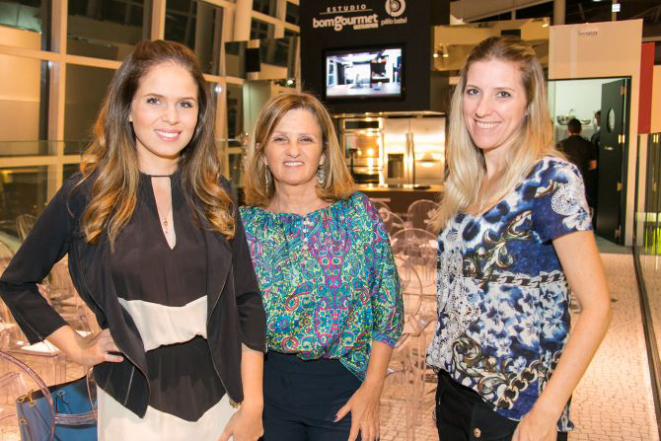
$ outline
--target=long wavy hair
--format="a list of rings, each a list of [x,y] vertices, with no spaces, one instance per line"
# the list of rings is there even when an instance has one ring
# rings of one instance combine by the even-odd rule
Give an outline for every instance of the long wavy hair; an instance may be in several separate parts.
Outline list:
[[[234,221],[232,199],[220,185],[221,163],[214,137],[215,107],[212,95],[193,52],[182,44],[160,40],[139,42],[133,53],[128,56],[113,77],[93,129],[93,140],[83,155],[80,168],[83,176],[80,185],[94,175],[90,200],[81,218],[81,231],[87,243],[97,243],[105,230],[112,248],[117,236],[130,219],[137,204],[140,178],[135,135],[129,119],[132,101],[142,79],[152,68],[163,63],[173,63],[187,70],[197,84],[199,109],[197,123],[191,141],[181,152],[178,164],[186,197],[199,221],[207,221],[209,228],[217,231],[229,239],[234,236]]]
[[[263,106],[258,116],[255,128],[254,142],[248,153],[246,164],[245,198],[248,205],[267,207],[275,191],[275,186],[272,178],[267,188],[265,175],[268,171],[264,159],[264,150],[275,128],[284,116],[291,110],[302,109],[309,111],[316,119],[321,130],[323,143],[322,151],[326,158],[322,166],[326,177],[323,186],[317,185],[316,190],[319,197],[326,201],[335,201],[349,197],[355,190],[354,182],[346,165],[345,159],[338,142],[335,129],[331,118],[326,108],[316,97],[308,93],[294,92],[289,92],[274,96]]]
[[[555,148],[552,142],[552,123],[548,110],[543,71],[532,46],[516,37],[504,36],[487,38],[473,49],[460,73],[460,78],[452,97],[446,151],[446,159],[447,167],[444,191],[439,209],[434,218],[434,226],[440,231],[460,211],[471,207],[472,214],[480,213],[496,203],[515,187],[518,182],[529,173],[538,160],[548,155],[563,157]],[[518,130],[501,146],[509,150],[504,168],[493,184],[483,192],[479,193],[486,169],[483,151],[475,146],[468,131],[463,112],[463,103],[468,71],[475,62],[491,60],[514,63],[518,66],[527,101],[525,115]]]

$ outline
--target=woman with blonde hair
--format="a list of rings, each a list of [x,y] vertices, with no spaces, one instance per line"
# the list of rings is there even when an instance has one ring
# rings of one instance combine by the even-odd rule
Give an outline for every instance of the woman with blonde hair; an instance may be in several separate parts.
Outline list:
[[[427,362],[439,372],[436,406],[437,427],[441,440],[479,439],[527,441],[565,440],[572,425],[569,419],[569,399],[604,336],[611,316],[605,277],[593,235],[580,172],[553,148],[542,68],[531,46],[516,37],[492,37],[478,44],[469,55],[452,99],[447,149],[448,170],[442,203],[435,220],[439,233],[438,295],[439,319],[433,341],[428,349]],[[569,295],[571,291],[582,305],[582,312],[570,333]]]
[[[240,208],[254,265],[259,282],[267,315],[267,342],[269,350],[265,360],[264,379],[264,428],[266,441],[354,441],[359,435],[363,441],[372,441],[379,438],[379,402],[392,349],[401,334],[403,325],[403,307],[398,277],[386,232],[377,211],[366,196],[355,191],[328,112],[314,96],[304,93],[288,93],[274,97],[262,108],[256,124],[254,145],[249,154],[246,166],[246,207]]]
[[[181,44],[163,41],[145,41],[138,44],[113,77],[95,127],[95,138],[82,159],[81,172],[68,179],[50,202],[1,278],[0,292],[30,342],[47,339],[65,353],[68,359],[93,368],[98,390],[98,433],[101,440],[131,439],[152,440],[215,440],[255,441],[262,435],[262,370],[265,345],[265,316],[243,229],[226,180],[220,177],[220,163],[214,140],[214,102],[192,51]],[[63,255],[68,254],[70,272],[77,291],[96,316],[102,331],[95,336],[81,337],[55,311],[39,293],[37,285]],[[237,413],[230,409],[230,399],[243,404]]]

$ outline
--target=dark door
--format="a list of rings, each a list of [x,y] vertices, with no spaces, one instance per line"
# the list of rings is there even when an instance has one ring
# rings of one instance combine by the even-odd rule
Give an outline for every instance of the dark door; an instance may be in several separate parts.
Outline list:
[[[625,161],[628,142],[629,123],[628,112],[629,79],[624,79],[602,84],[601,122],[599,155],[598,164],[598,190],[597,219],[596,226],[598,235],[614,242],[623,243],[624,221],[623,210],[625,206],[626,183],[626,166]]]

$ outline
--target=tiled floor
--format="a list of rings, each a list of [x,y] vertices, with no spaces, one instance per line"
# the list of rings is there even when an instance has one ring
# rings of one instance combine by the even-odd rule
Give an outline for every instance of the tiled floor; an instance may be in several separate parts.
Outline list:
[[[616,248],[600,243],[600,248],[610,254],[602,254],[613,302],[613,320],[607,336],[574,394],[572,405],[572,417],[577,429],[570,434],[569,441],[616,441],[659,441],[659,436],[655,418],[637,288],[632,257],[623,247]],[[401,410],[383,420],[382,439],[390,441],[405,440],[404,427],[405,413]],[[416,441],[437,441],[431,414],[434,399],[428,396],[426,408],[416,428]]]
[[[613,319],[611,327],[593,362],[578,387],[573,398],[572,416],[577,428],[569,437],[570,441],[620,441],[659,441],[653,406],[636,283],[631,255],[605,246],[600,243],[600,248],[608,250],[609,254],[602,254],[613,302]],[[386,412],[385,405],[382,414],[382,441],[405,441],[406,417],[404,407],[399,405]],[[433,400],[433,382],[424,395],[424,406],[415,428],[415,441],[438,441],[432,418]],[[69,363],[67,377],[74,378],[81,376],[83,370]],[[0,435],[1,440],[18,440],[15,430]],[[400,392],[405,395],[409,391],[403,387]]]

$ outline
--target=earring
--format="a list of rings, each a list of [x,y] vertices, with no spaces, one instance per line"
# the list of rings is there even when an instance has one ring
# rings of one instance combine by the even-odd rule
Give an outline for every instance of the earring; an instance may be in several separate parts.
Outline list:
[[[267,165],[265,168],[264,174],[265,188],[267,193],[269,192],[271,184],[271,174]]]
[[[325,186],[325,182],[326,178],[325,173],[323,166],[320,165],[316,174],[317,180],[320,187],[324,188]]]

